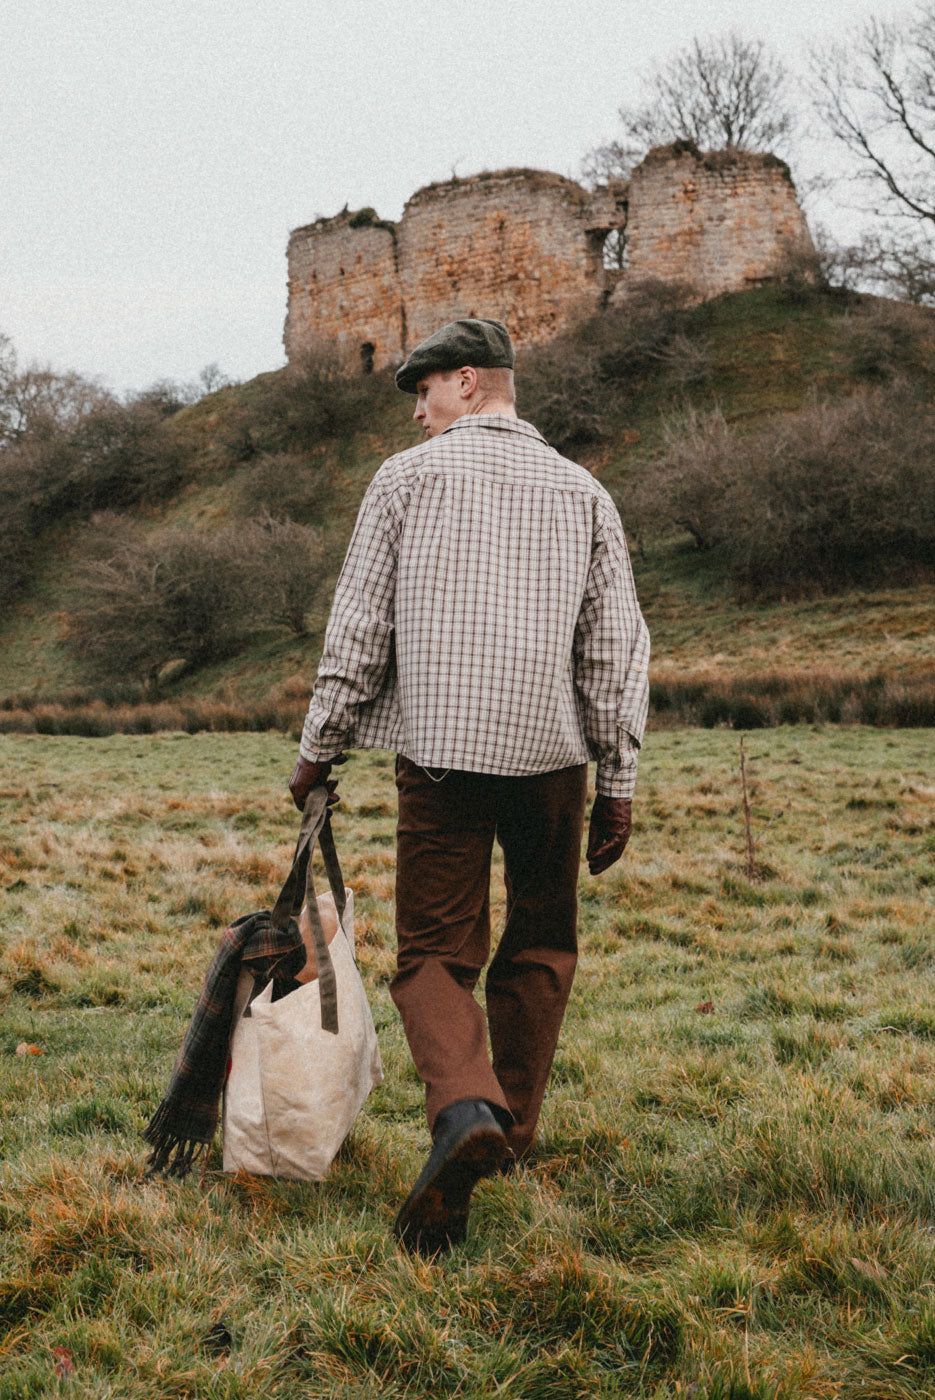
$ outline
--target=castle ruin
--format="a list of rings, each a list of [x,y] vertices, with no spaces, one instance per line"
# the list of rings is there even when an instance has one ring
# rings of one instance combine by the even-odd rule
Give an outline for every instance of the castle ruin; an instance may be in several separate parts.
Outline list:
[[[364,370],[400,362],[412,347],[446,321],[467,315],[503,319],[519,346],[548,340],[576,317],[625,300],[629,286],[652,278],[690,283],[701,300],[773,279],[789,249],[810,250],[812,242],[786,165],[772,155],[737,151],[702,153],[685,141],[652,150],[627,180],[592,192],[557,174],[525,169],[506,169],[429,185],[411,196],[398,223],[382,220],[370,209],[320,219],[291,233],[288,248],[288,308],[283,341],[291,362],[322,341],[333,341],[357,353]]]

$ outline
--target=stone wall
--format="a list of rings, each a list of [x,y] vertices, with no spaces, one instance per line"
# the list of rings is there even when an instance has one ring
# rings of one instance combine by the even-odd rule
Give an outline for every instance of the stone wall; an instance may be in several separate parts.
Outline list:
[[[397,235],[395,226],[378,220],[371,210],[353,215],[345,212],[331,219],[321,219],[291,234],[288,257],[288,307],[284,337],[287,358],[292,361],[321,341],[336,342],[351,349],[365,363],[371,357],[377,366],[399,360],[405,338],[404,315],[397,259]]]
[[[344,212],[294,231],[288,244],[289,296],[284,341],[290,361],[324,340],[344,345],[366,368],[399,362],[412,347],[444,322],[463,316],[491,316],[505,321],[519,345],[548,340],[572,319],[625,296],[628,284],[651,277],[692,282],[701,298],[752,285],[773,275],[787,244],[811,244],[787,168],[772,156],[725,152],[702,154],[685,142],[651,152],[626,183],[589,193],[573,181],[549,172],[511,169],[430,185],[411,196],[397,225],[379,219],[373,211]],[[603,241],[612,230],[625,236],[626,266],[621,270],[604,268]]]
[[[729,151],[702,154],[686,142],[652,151],[634,171],[629,184],[628,253],[627,281],[650,277],[690,282],[703,299],[751,286],[774,275],[786,245],[812,246],[787,166],[771,155]],[[616,296],[625,295],[625,281]]]
[[[546,172],[502,171],[468,180],[454,180],[418,191],[407,203],[399,228],[400,271],[410,345],[417,343],[445,321],[465,316],[495,317],[506,322],[519,343],[534,343],[549,338],[581,304],[599,305],[602,282],[600,247],[583,235],[583,219],[589,196],[575,182]]]

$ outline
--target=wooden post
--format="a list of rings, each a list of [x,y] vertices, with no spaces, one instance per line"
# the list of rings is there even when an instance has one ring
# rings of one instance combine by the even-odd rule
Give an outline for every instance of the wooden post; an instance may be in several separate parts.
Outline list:
[[[752,882],[758,878],[758,874],[755,857],[755,845],[753,837],[746,774],[744,742],[743,736],[740,741],[740,765],[742,785],[743,807],[745,830],[746,862],[747,876]]]

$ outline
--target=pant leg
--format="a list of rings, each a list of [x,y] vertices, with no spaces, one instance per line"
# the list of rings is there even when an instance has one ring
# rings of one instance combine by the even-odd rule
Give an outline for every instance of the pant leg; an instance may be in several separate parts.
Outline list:
[[[426,1087],[426,1110],[430,1129],[440,1109],[462,1098],[481,1098],[504,1110],[508,1105],[490,1063],[485,1015],[472,994],[490,951],[489,905],[490,861],[496,823],[492,779],[483,775],[451,771],[437,783],[420,767],[400,756],[397,769],[398,802],[396,911],[397,971],[389,989],[401,1016],[416,1068]]]
[[[587,766],[582,765],[551,773],[501,780],[503,794],[498,805],[497,836],[503,848],[507,894],[507,924],[486,976],[486,1002],[494,1071],[515,1120],[508,1139],[517,1156],[532,1142],[577,962],[577,889],[587,787]]]

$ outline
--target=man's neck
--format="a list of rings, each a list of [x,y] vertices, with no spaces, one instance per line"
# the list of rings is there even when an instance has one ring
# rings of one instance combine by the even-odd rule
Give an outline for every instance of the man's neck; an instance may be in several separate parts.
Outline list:
[[[498,399],[486,398],[471,404],[462,416],[470,416],[498,414],[514,418],[518,417],[513,403]]]

